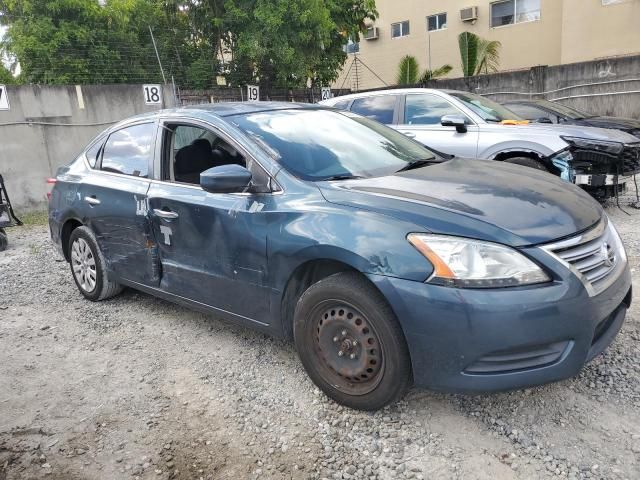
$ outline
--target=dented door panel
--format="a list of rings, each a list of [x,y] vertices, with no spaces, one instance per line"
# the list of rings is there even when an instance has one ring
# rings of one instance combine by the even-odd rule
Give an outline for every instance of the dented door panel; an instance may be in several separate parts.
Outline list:
[[[183,297],[266,324],[268,317],[267,261],[266,254],[267,204],[272,198],[268,195],[214,194],[204,192],[198,187],[165,182],[153,182],[149,194],[149,216],[154,237],[158,245],[161,264],[160,289]]]

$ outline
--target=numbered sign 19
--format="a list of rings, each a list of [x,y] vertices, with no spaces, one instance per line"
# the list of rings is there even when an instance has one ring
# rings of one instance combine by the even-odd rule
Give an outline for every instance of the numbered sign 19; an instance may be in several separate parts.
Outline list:
[[[7,89],[5,85],[0,85],[0,110],[9,110],[10,108],[8,96],[7,91]]]
[[[329,87],[322,87],[321,90],[321,99],[323,100],[327,100],[331,98],[331,88]]]
[[[143,92],[145,104],[152,105],[157,105],[162,103],[162,94],[161,85],[155,84],[147,84],[143,86]]]
[[[259,86],[247,85],[247,101],[259,101]]]

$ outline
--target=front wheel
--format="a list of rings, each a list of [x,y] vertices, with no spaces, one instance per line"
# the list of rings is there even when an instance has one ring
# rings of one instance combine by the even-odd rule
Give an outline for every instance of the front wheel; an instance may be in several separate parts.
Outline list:
[[[294,338],[299,357],[312,381],[332,399],[351,408],[366,410],[377,410],[400,399],[411,384],[411,373],[409,353],[403,333],[393,312],[382,295],[359,273],[345,272],[333,275],[318,282],[307,289],[297,303],[294,316]]]

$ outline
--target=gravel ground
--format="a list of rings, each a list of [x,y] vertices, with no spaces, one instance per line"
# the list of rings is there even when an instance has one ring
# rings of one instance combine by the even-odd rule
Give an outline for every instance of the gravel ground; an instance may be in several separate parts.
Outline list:
[[[352,411],[336,405],[315,388],[304,372],[291,345],[128,289],[115,299],[96,304],[84,300],[73,283],[67,264],[57,257],[43,225],[9,230],[11,248],[0,255],[0,480],[32,478],[63,479],[245,479],[265,478],[282,479],[414,479],[455,478],[464,479],[573,478],[640,479],[640,316],[637,302],[615,343],[573,379],[538,388],[481,396],[454,396],[413,389],[401,403],[373,414]],[[625,239],[632,266],[636,291],[640,291],[640,211],[627,208],[630,216],[613,207],[607,209]]]

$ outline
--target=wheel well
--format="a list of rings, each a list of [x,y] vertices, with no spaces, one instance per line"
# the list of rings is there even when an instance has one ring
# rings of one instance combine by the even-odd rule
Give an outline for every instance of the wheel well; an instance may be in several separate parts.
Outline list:
[[[281,316],[283,323],[283,332],[286,338],[293,339],[293,318],[295,307],[301,295],[312,285],[325,278],[337,273],[351,271],[357,272],[357,270],[347,264],[333,260],[324,259],[320,260],[311,260],[297,267],[289,278],[282,297],[281,304]]]
[[[507,152],[502,152],[495,156],[493,160],[502,161],[512,158],[520,157],[524,157],[531,158],[539,161],[542,157],[534,152],[528,151],[509,151]]]
[[[66,260],[69,261],[69,256],[68,245],[70,237],[73,231],[78,227],[82,226],[82,224],[79,220],[71,219],[67,220],[63,226],[61,234],[61,242],[64,255]]]

